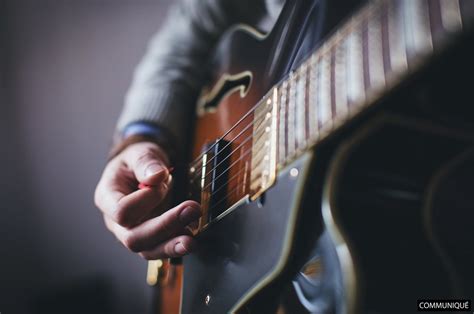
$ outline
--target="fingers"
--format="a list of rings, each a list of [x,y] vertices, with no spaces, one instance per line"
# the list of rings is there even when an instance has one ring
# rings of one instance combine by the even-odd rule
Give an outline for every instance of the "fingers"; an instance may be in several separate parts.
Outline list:
[[[193,251],[196,245],[194,239],[190,236],[184,235],[172,239],[159,245],[151,250],[140,252],[139,255],[148,260],[152,260],[161,258],[180,257],[185,255]]]
[[[134,179],[127,180],[127,169],[122,169],[110,171],[106,170],[102,178],[97,187],[95,195],[95,202],[97,207],[107,216],[119,224],[125,227],[131,227],[138,224],[152,211],[153,211],[164,198],[168,191],[167,185],[162,185],[158,187],[146,187],[137,191],[130,186],[129,181]],[[108,176],[109,171],[114,173]]]
[[[159,216],[149,220],[133,228],[125,228],[116,223],[108,217],[105,217],[105,223],[109,230],[112,231],[121,243],[133,252],[141,253],[142,256],[148,259],[162,257],[160,258],[181,256],[190,252],[193,248],[194,242],[187,226],[198,219],[201,215],[199,204],[192,201],[186,201]]]
[[[146,221],[138,227],[136,228],[132,245],[130,249],[135,252],[139,252],[150,249],[173,236],[190,224],[198,219],[201,215],[200,207],[196,202],[190,201],[186,201],[157,217]]]
[[[154,186],[162,184],[167,184],[169,179],[170,174],[168,170],[168,161],[166,156],[162,150],[156,145],[152,143],[137,143],[129,146],[124,152],[124,160],[133,172],[137,181],[144,184]]]
[[[97,207],[107,216],[119,224],[125,227],[132,227],[142,222],[163,200],[170,189],[171,179],[167,166],[167,158],[157,145],[152,143],[138,143],[131,145],[107,165],[97,187],[95,194],[95,202]],[[138,181],[147,184],[142,188],[137,191]]]
[[[148,259],[162,257],[178,257],[186,254],[193,249],[194,241],[188,227],[191,223],[195,222],[201,215],[200,207],[198,203],[191,201],[186,201],[156,218],[154,212],[166,196],[170,188],[171,183],[171,176],[168,168],[169,162],[166,155],[156,144],[142,142],[131,145],[109,162],[104,171],[95,192],[95,202],[97,206],[103,213],[106,226],[124,246]]]

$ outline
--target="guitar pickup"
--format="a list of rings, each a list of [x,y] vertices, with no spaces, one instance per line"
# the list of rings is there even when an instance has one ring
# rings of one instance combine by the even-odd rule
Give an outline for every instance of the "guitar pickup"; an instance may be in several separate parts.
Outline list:
[[[205,152],[202,157],[202,161],[201,178],[200,182],[202,215],[197,232],[203,230],[211,222],[224,212],[228,206],[228,186],[229,172],[231,165],[231,160],[230,156],[232,152],[232,146],[229,141],[219,140],[211,146],[205,147]]]

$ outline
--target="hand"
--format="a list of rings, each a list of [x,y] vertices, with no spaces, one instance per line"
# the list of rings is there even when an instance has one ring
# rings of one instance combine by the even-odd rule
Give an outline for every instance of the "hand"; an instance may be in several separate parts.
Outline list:
[[[130,145],[107,164],[95,192],[95,204],[103,213],[106,226],[125,247],[147,259],[152,259],[183,256],[193,249],[194,241],[188,225],[196,221],[201,215],[199,204],[193,201],[186,201],[171,209],[157,216],[157,210],[169,191],[172,180],[171,175],[168,170],[168,159],[166,155],[155,143],[141,142]],[[137,189],[139,184],[145,185],[145,188]]]

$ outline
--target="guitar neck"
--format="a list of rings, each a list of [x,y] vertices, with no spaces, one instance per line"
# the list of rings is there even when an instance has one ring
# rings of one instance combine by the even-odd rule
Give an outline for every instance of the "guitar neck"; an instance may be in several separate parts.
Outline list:
[[[370,2],[338,29],[330,38],[283,81],[272,89],[256,108],[254,115],[254,134],[250,190],[251,198],[255,199],[273,184],[280,170],[297,158],[309,148],[323,140],[347,122],[376,101],[379,95],[383,94],[395,86],[405,77],[427,62],[434,53],[450,42],[455,33],[460,32],[463,26],[463,6],[467,6],[467,1],[449,0],[382,0]]]

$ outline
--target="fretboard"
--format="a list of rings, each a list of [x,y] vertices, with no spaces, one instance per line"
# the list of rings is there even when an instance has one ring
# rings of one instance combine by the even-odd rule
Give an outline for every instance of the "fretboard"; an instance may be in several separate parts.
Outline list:
[[[401,82],[405,77],[425,64],[435,52],[443,48],[463,28],[464,8],[469,0],[380,0],[370,2],[344,24],[318,49],[284,80],[272,89],[256,108],[254,115],[254,131],[250,194],[253,200],[273,184],[280,170],[297,158],[309,148],[320,142],[373,103],[383,94]]]

